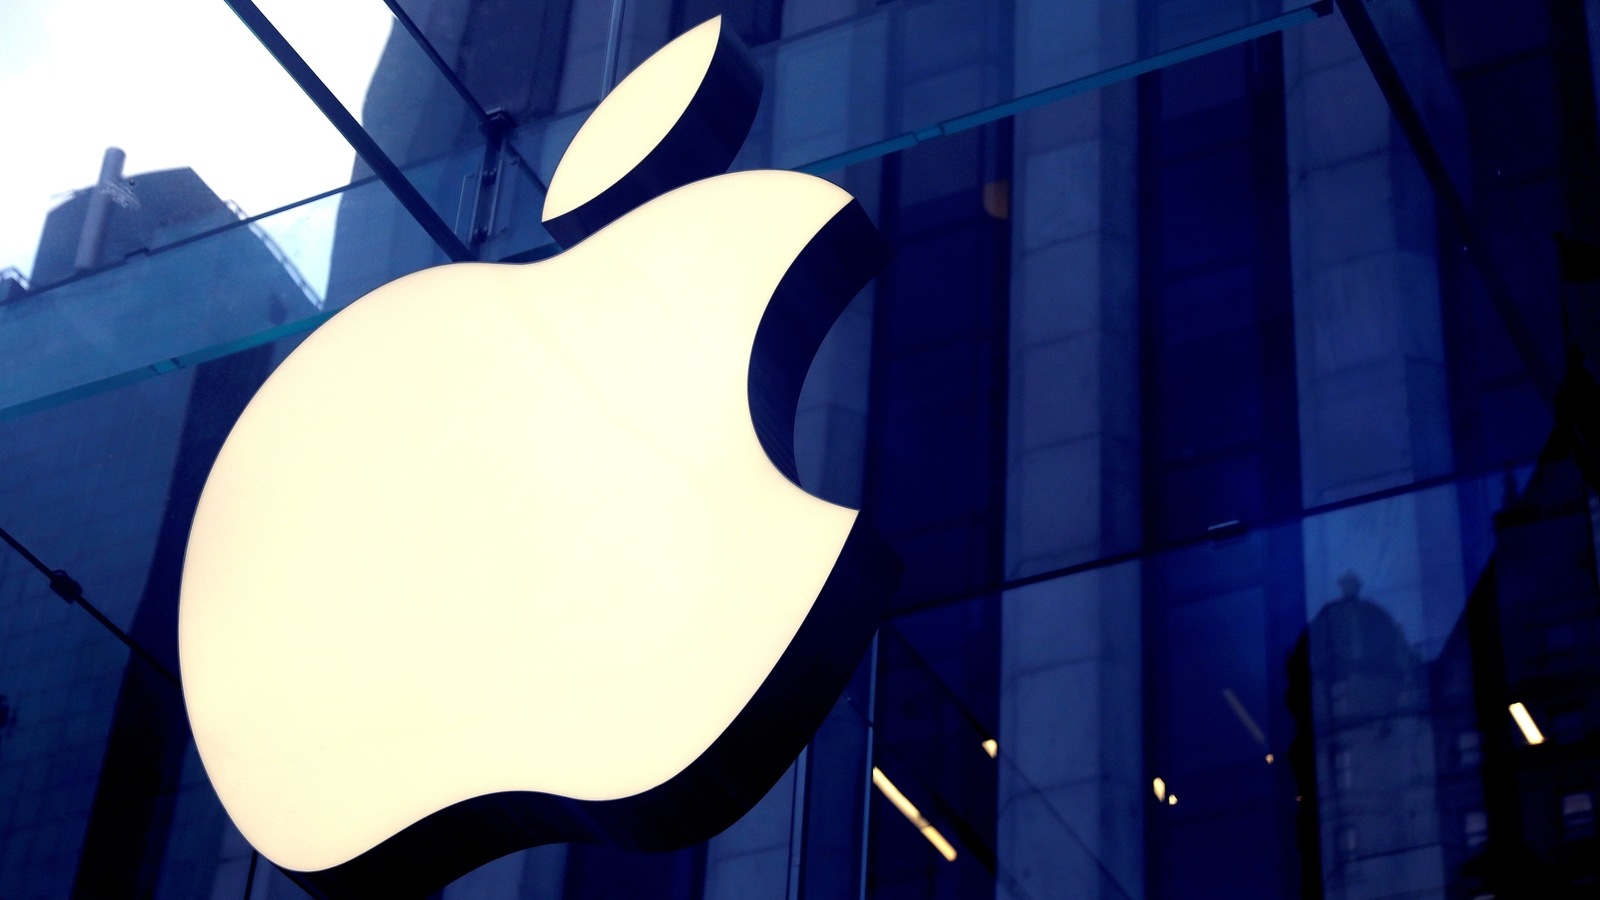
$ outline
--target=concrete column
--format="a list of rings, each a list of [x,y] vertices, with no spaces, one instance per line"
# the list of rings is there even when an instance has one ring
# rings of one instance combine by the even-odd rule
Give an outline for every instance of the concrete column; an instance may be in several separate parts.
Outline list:
[[[742,156],[753,164],[785,168],[802,165],[868,143],[883,133],[887,30],[881,17],[863,24],[830,29],[782,44],[772,59],[767,77],[773,101],[759,113]],[[864,474],[875,282],[870,282],[841,315],[820,348],[800,394],[795,430],[796,460],[802,484],[812,493],[838,503],[860,507]],[[875,221],[882,222],[878,165],[861,165],[823,175],[850,192]],[[785,6],[785,32],[825,24],[815,16],[845,14],[843,0],[801,8]]]
[[[1332,16],[1285,34],[1285,77],[1292,260],[1304,504],[1319,505],[1449,472],[1452,467],[1433,194],[1343,20]],[[1423,664],[1437,654],[1464,601],[1457,506],[1454,490],[1447,487],[1306,519],[1303,530],[1308,621],[1323,621],[1331,586],[1352,569],[1366,582],[1362,600],[1380,608],[1395,623],[1397,636]],[[1393,810],[1372,809],[1370,822],[1351,817],[1362,806],[1342,800],[1363,790],[1357,771],[1341,784],[1327,783],[1319,790],[1324,831],[1323,882],[1328,897],[1433,896],[1444,887],[1438,822],[1414,822],[1400,832],[1380,821]],[[1416,715],[1384,745],[1386,757],[1432,762],[1432,732],[1426,716]],[[1419,770],[1409,784],[1407,806],[1434,810],[1432,773]],[[1312,695],[1350,689],[1340,671],[1319,671],[1313,660]],[[1347,766],[1348,747],[1318,746],[1318,767]]]
[[[1006,548],[1006,576],[1031,574],[1129,546],[1139,535],[1135,94],[1133,84],[1121,84],[1021,116],[1015,123],[1012,198],[1013,228]],[[1004,897],[1137,897],[1143,894],[1139,613],[1140,578],[1137,566],[1123,566],[1009,592],[1002,607],[997,896]],[[1137,5],[1103,0],[1019,0],[1015,6],[1015,93],[1022,94],[1054,83],[1063,67],[1083,71],[1127,60],[1136,46]]]
[[[1304,501],[1314,506],[1450,471],[1452,465],[1446,401],[1433,195],[1360,53],[1339,19],[1329,17],[1284,35],[1292,257]],[[1344,567],[1317,580],[1319,597]]]

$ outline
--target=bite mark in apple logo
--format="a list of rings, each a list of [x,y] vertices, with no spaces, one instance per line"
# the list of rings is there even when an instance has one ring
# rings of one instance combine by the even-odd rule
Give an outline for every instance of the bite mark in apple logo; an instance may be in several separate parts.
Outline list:
[[[599,105],[563,155],[546,199],[545,224],[566,252],[526,266],[461,263],[416,272],[371,292],[319,327],[269,378],[228,436],[201,497],[186,559],[179,613],[181,673],[197,748],[218,795],[239,829],[268,859],[327,896],[423,895],[495,857],[543,842],[597,840],[639,850],[684,846],[722,831],[757,802],[811,738],[861,658],[898,576],[898,563],[855,512],[799,488],[792,439],[801,382],[829,327],[883,262],[884,243],[851,195],[821,179],[782,170],[724,173],[750,129],[760,95],[760,72],[738,40],[714,19],[679,37],[640,66]]]

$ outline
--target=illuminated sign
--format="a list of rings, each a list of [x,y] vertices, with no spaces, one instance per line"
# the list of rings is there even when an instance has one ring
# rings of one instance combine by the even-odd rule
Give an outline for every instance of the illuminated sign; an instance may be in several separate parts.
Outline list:
[[[723,174],[754,118],[760,76],[744,48],[713,19],[666,46],[618,86],[575,137],[551,182],[544,220],[568,251],[532,265],[452,264],[408,275],[355,302],[311,335],[264,384],[231,432],[204,489],[189,546],[179,607],[183,687],[197,746],[215,789],[240,831],[270,860],[328,894],[424,893],[504,853],[548,841],[607,840],[632,849],[684,846],[722,830],[764,795],[815,730],[861,657],[898,570],[854,512],[796,487],[792,435],[800,382],[830,324],[881,264],[882,240],[847,192],[812,176],[772,170]]]

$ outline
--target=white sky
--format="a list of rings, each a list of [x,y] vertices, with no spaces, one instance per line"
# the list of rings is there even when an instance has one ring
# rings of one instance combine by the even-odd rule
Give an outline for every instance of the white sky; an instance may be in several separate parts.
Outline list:
[[[354,153],[231,11],[219,0],[0,0],[0,106],[6,137],[0,148],[0,264],[28,272],[46,213],[75,190],[94,184],[105,147],[118,146],[127,152],[126,175],[177,167],[192,167],[218,195],[254,215],[348,182]],[[356,114],[393,21],[380,0],[258,0],[260,6],[348,107]],[[334,204],[325,203],[312,215],[266,226],[320,292],[325,282]]]

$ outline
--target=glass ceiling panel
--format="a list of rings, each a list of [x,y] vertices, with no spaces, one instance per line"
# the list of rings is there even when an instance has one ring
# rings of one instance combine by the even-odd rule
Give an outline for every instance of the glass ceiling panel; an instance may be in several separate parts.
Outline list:
[[[1030,29],[1027,12],[1018,9],[1014,22],[985,0],[928,0],[885,4],[867,13],[816,25],[754,48],[764,76],[762,102],[753,131],[733,169],[772,167],[823,173],[965,130],[1314,20],[1332,10],[1329,2],[1270,4],[1168,0],[1141,15],[1136,4],[1114,4],[1118,12],[1086,12],[1076,24],[1053,7],[1048,17],[1057,30]],[[522,124],[511,140],[542,182],[547,184],[563,151],[597,100],[571,105],[571,97],[599,98],[609,57],[596,49],[585,50],[577,34],[570,38],[562,94],[565,109],[558,115]],[[638,1],[626,5],[615,43],[616,71],[626,74],[641,61],[670,36],[664,31],[652,43],[640,34],[661,29],[671,18]]]
[[[312,329],[349,301],[409,271],[446,260],[381,184],[371,180],[255,220],[227,222],[200,237],[129,257],[121,264],[0,304],[0,327],[11,350],[0,365],[0,421],[220,357]],[[340,206],[355,208],[395,229],[387,236],[413,249],[409,255],[382,256],[351,249],[359,263],[330,267],[329,246],[339,246],[335,225]]]
[[[207,185],[251,213],[348,181],[353,153],[221,2],[167,0],[165,20],[179,16],[213,40],[176,42],[141,18],[100,0],[30,1],[0,11],[6,36],[30,34],[58,49],[0,62],[11,93],[25,99],[31,120],[46,122],[86,151],[70,166],[51,165],[51,180],[19,179],[7,166],[5,232],[15,260],[29,256],[47,210],[94,180],[101,148],[118,140],[130,153],[126,171],[144,171],[147,145],[169,155],[148,166],[193,164]],[[1266,15],[1252,3],[1171,2],[1093,48],[1050,42],[1030,33],[1018,44],[1009,26],[977,0],[894,3],[866,14],[820,24],[757,48],[758,60],[768,75],[759,119],[735,168],[775,166],[830,172],[1309,21],[1327,10],[1320,2]],[[337,196],[287,210],[249,225],[295,264],[313,301],[227,313],[221,321],[189,321],[169,331],[85,323],[81,309],[102,285],[135,284],[132,273],[74,274],[58,297],[83,296],[61,308],[80,344],[72,353],[56,339],[51,360],[8,360],[0,415],[7,416],[189,360],[203,360],[303,329],[386,279],[440,261],[436,249],[381,185],[370,183],[353,193],[372,210],[339,216]],[[378,1],[338,3],[331,12],[357,36],[343,59],[332,28],[318,29],[297,0],[269,0],[261,6],[346,105],[358,108],[378,55],[397,52],[429,87],[426,106],[439,120],[460,123],[465,107],[412,42]],[[554,251],[538,222],[547,177],[591,105],[517,128],[495,197],[495,218],[485,258],[535,259]],[[141,26],[152,34],[140,47],[165,47],[163,61],[138,77],[147,94],[169,98],[142,112],[161,126],[134,130],[142,116],[118,114],[111,123],[74,126],[69,115],[96,86],[87,75],[71,78],[73,59],[57,6],[94,23],[99,61],[116,48],[124,69],[137,70],[141,59],[124,47]],[[459,234],[475,203],[471,175],[483,156],[476,143],[440,151],[457,140],[427,140],[428,153],[397,152],[411,178]],[[627,31],[669,26],[659,13],[622,19],[616,68],[624,73],[640,62],[626,52],[645,39]],[[161,237],[166,245],[215,230],[233,234],[232,218]],[[563,89],[581,81],[585,55],[568,47]],[[393,148],[432,133],[428,122],[414,122],[391,138]],[[180,78],[181,73],[224,69],[228,79]],[[84,68],[106,81],[117,68],[98,62]],[[152,256],[134,260],[133,271],[164,266]],[[956,75],[932,81],[917,74],[940,67]],[[170,260],[211,251],[179,246]],[[839,70],[860,75],[837,89]],[[219,234],[201,238],[200,245],[234,239]],[[20,78],[55,86],[38,92]],[[928,42],[930,32],[947,36],[940,47]],[[29,147],[38,169],[42,151]],[[331,272],[330,256],[344,261]]]
[[[983,80],[991,101],[1019,97],[1043,88],[1165,53],[1250,26],[1274,22],[1285,14],[1297,21],[1331,12],[1331,0],[1160,0],[1146,3],[1018,2],[1011,9],[983,0],[892,0],[875,4],[823,3],[784,3],[780,22],[752,22],[749,15],[732,15],[728,21],[757,52],[772,82],[771,57],[799,48],[848,46],[877,60],[888,83],[914,86],[918,72],[950,71],[952,62],[968,64]],[[618,3],[580,4],[562,24],[567,30],[558,113],[591,106],[613,84],[676,34],[693,26],[721,6],[714,2],[687,3],[670,0],[622,0]],[[875,79],[840,79],[841,69],[828,69],[825,80],[812,82],[817,89],[851,90],[859,101]],[[964,89],[942,91],[942,99],[956,113],[972,112],[974,97]],[[866,8],[866,12],[847,13],[851,6]]]
[[[379,0],[255,0],[256,5],[390,160],[400,167],[430,165],[429,177],[419,180],[415,171],[409,178],[446,224],[458,223],[475,182],[477,157],[469,154],[458,157],[470,163],[458,171],[438,172],[438,161],[468,147],[483,147],[482,112],[450,80],[442,68]],[[358,178],[374,171],[358,161],[353,172]],[[457,226],[456,235],[466,241],[466,229]]]
[[[0,5],[0,96],[5,96],[9,121],[24,130],[8,139],[0,179],[0,268],[11,267],[40,287],[74,271],[70,257],[67,272],[34,272],[35,252],[48,212],[72,198],[103,192],[123,210],[140,204],[139,174],[190,167],[216,195],[251,214],[262,213],[349,182],[353,155],[349,146],[224,4],[215,0],[155,0],[134,4],[105,0],[10,0]],[[385,35],[329,30],[339,35],[355,81],[369,73]],[[113,145],[127,152],[122,169],[96,190],[104,152]],[[168,231],[160,237],[168,242],[186,236]]]
[[[1484,709],[1473,701],[1485,683],[1470,676],[1471,607],[1493,594],[1496,568],[1550,563],[1492,526],[1487,512],[1505,504],[1507,479],[1528,489],[1550,474],[1520,466],[1514,473],[1466,477],[1265,528],[1224,542],[1154,551],[1003,591],[982,592],[886,619],[878,641],[877,764],[896,778],[966,857],[979,853],[984,836],[996,834],[995,880],[1023,879],[1000,896],[1028,897],[1050,878],[1099,879],[1102,897],[1143,896],[1139,883],[1183,896],[1281,896],[1299,858],[1294,819],[1304,800],[1322,798],[1297,828],[1360,819],[1373,855],[1403,852],[1405,840],[1374,824],[1382,815],[1339,803],[1351,786],[1311,767],[1309,754],[1353,746],[1408,761],[1403,775],[1369,769],[1368,779],[1407,779],[1421,839],[1447,850],[1406,871],[1441,879],[1472,850],[1450,842],[1452,808],[1479,790],[1478,756],[1454,770],[1433,770],[1434,733],[1452,760],[1457,731],[1473,728]],[[905,824],[888,812],[881,843],[869,844],[876,875],[907,867],[892,854],[919,850],[915,837],[887,831]],[[1050,834],[1050,845],[1014,839],[1023,821]],[[1066,855],[1039,873],[1042,845]],[[1094,806],[1080,801],[1083,782],[1102,786]],[[959,873],[926,864],[942,884],[959,881]],[[1449,540],[1437,526],[1440,510],[1452,514]],[[1508,732],[1512,723],[1503,706],[1493,712]]]

